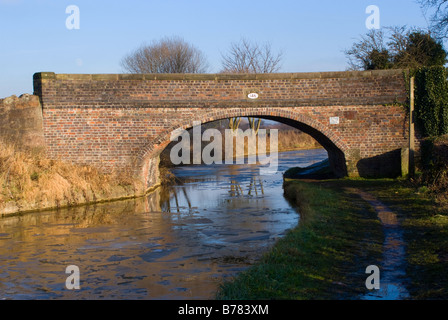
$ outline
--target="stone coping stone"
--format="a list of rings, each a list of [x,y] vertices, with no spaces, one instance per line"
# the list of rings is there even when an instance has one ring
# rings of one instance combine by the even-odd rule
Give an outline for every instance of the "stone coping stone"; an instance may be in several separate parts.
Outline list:
[[[152,81],[156,80],[179,81],[215,81],[244,80],[252,81],[257,80],[285,80],[308,79],[354,78],[377,77],[384,77],[401,75],[408,70],[400,69],[393,69],[389,70],[357,71],[316,72],[292,73],[247,74],[230,74],[226,73],[214,74],[57,74],[53,72],[44,72],[34,73],[33,80],[70,80],[93,81]]]

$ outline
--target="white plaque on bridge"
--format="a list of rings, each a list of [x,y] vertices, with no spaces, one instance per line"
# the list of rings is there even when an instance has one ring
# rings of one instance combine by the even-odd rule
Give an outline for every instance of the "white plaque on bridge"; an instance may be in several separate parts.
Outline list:
[[[254,100],[259,98],[259,94],[254,92],[252,92],[250,93],[246,96],[250,99]]]
[[[340,122],[340,118],[338,117],[330,117],[330,124],[333,125],[338,125]]]

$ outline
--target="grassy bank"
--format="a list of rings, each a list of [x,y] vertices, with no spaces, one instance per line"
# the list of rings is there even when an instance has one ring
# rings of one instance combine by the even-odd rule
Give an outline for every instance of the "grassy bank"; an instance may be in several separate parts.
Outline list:
[[[76,205],[134,196],[134,182],[124,173],[105,174],[92,167],[76,165],[61,161],[48,160],[43,151],[33,150],[26,150],[18,148],[11,143],[0,141],[0,215],[22,212]]]
[[[371,193],[401,217],[401,223],[407,248],[407,274],[411,282],[407,288],[413,299],[448,299],[448,205],[440,200],[440,195],[433,192],[430,188],[424,187],[416,183],[403,180],[343,180],[332,182],[329,186],[333,188],[342,188],[346,186],[353,186]]]
[[[261,261],[232,281],[222,285],[217,297],[223,299],[357,299],[361,293],[367,293],[364,284],[366,278],[365,267],[380,262],[383,242],[382,228],[371,207],[359,197],[345,192],[345,188],[355,188],[370,193],[396,213],[400,218],[406,244],[406,272],[410,282],[407,287],[412,299],[448,299],[448,223],[448,208],[441,205],[427,189],[403,180],[382,179],[378,180],[362,180],[344,179],[311,182],[296,181],[289,183],[285,189],[285,195],[297,206],[301,216],[300,225],[278,242],[272,250],[264,256]]]
[[[355,299],[359,294],[366,293],[365,284],[365,266],[377,263],[380,258],[383,235],[381,226],[373,210],[359,198],[334,189],[329,189],[303,182],[293,182],[285,187],[285,195],[298,209],[301,215],[300,223],[275,245],[273,249],[264,256],[261,261],[239,275],[234,281],[225,283],[221,287],[217,295],[217,299]]]

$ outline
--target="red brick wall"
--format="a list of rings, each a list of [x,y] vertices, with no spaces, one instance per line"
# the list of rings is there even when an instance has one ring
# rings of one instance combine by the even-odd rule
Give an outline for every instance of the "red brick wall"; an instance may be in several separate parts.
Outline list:
[[[193,121],[205,122],[239,116],[257,116],[276,119],[295,126],[312,135],[328,150],[337,167],[349,174],[372,175],[389,175],[396,171],[392,166],[400,149],[407,146],[407,120],[404,106],[391,104],[406,101],[406,94],[403,72],[399,70],[387,71],[252,75],[58,75],[51,73],[39,73],[34,76],[35,94],[40,95],[43,105],[43,125],[48,152],[51,157],[98,165],[108,169],[132,165],[139,171],[155,172],[148,164],[150,159],[155,159],[167,144],[173,129],[191,127]],[[248,92],[257,92],[260,98],[253,101],[247,98]],[[339,125],[330,125],[330,117],[340,117]],[[154,177],[146,177],[148,186],[154,183]]]

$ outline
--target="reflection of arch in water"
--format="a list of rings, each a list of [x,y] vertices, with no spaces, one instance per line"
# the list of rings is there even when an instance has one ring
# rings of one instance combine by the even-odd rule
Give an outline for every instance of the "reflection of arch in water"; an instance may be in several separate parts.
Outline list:
[[[252,191],[254,191],[256,196],[258,196],[259,191],[263,196],[264,194],[263,181],[259,178],[261,177],[252,177],[251,180],[249,187],[248,195],[252,195]]]
[[[193,207],[189,193],[189,188],[183,185],[178,185],[174,186],[164,186],[158,189],[146,197],[146,211],[150,212],[153,211],[160,211],[170,213],[180,213],[187,209],[191,211]],[[263,182],[261,178],[257,176],[252,176],[249,183],[247,184],[247,188],[240,182],[234,179],[231,179],[228,184],[229,188],[228,192],[231,198],[236,198],[246,196],[255,196],[264,195],[264,191]],[[181,203],[180,196],[186,202],[186,206]]]
[[[145,208],[145,212],[161,212],[162,210],[161,206],[163,197],[162,188],[159,188],[145,197],[145,204],[144,202]]]
[[[231,197],[235,197],[239,196],[244,195],[243,189],[241,187],[240,183],[236,180],[231,180],[230,183],[230,188],[229,193]]]
[[[185,206],[182,205],[179,200],[179,193],[181,193],[187,204],[188,209],[192,210],[193,207],[186,187],[182,185],[177,186],[164,186],[155,191],[160,194],[159,204],[160,211],[170,213],[181,213]]]
[[[260,177],[252,176],[250,180],[250,182],[247,187],[247,193],[245,193],[245,191],[241,185],[242,184],[238,181],[233,179],[230,181],[230,188],[229,195],[232,197],[245,196],[243,195],[252,196],[264,195],[263,181]]]
[[[55,236],[61,237],[60,239],[66,238],[74,241],[71,236],[79,230],[100,227],[97,231],[92,230],[92,232],[101,232],[102,227],[106,229],[111,226],[123,225],[122,221],[130,221],[135,224],[135,228],[139,227],[144,228],[153,228],[153,222],[149,220],[136,218],[133,216],[139,216],[146,212],[160,212],[159,197],[156,192],[147,197],[100,203],[90,205],[70,207],[38,212],[33,212],[7,217],[0,219],[0,233],[5,233],[12,232],[7,230],[14,230],[14,238],[24,245],[36,244],[36,247],[41,246],[42,237],[36,237],[37,233],[44,235],[48,239]]]

